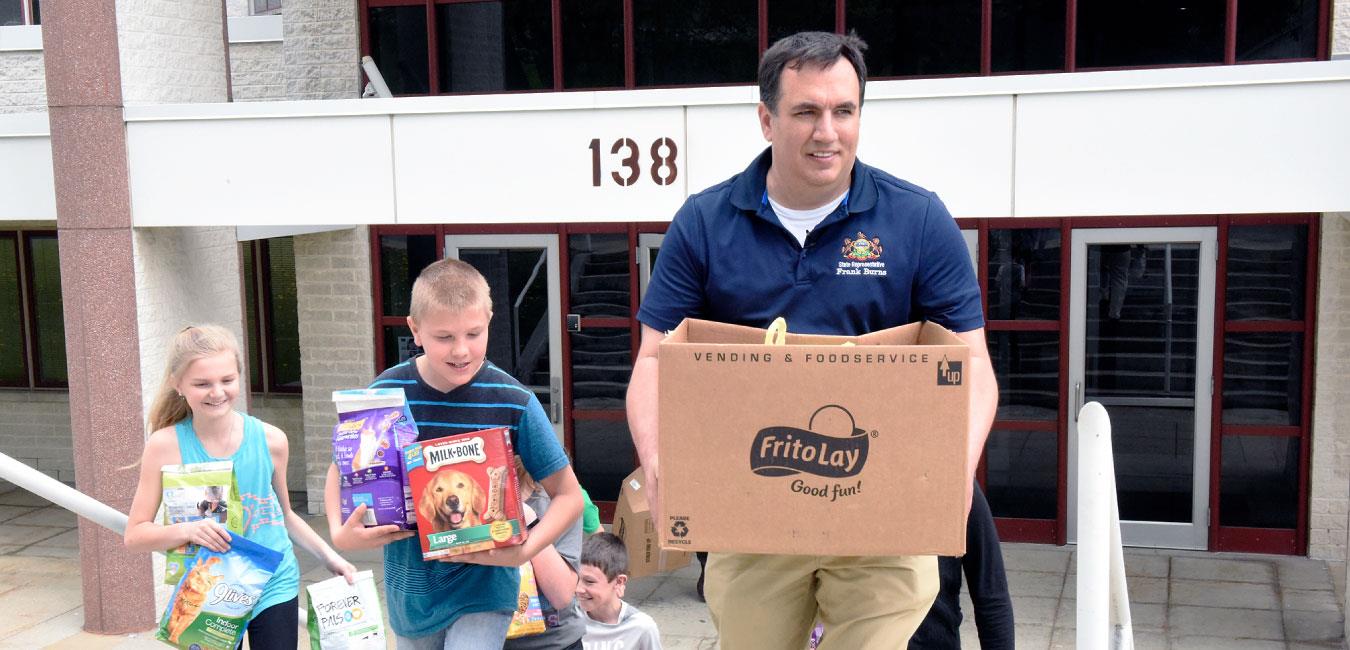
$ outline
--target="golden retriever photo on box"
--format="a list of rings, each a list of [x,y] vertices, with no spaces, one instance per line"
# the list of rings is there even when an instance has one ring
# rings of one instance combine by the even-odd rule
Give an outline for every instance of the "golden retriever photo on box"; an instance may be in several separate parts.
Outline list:
[[[483,524],[482,516],[486,509],[486,492],[469,474],[456,470],[438,472],[431,478],[421,493],[419,504],[419,521],[425,521],[432,532],[458,530]]]

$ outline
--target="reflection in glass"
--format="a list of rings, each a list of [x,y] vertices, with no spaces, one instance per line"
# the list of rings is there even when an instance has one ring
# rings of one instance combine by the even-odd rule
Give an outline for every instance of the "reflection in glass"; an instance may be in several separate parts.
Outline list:
[[[560,4],[562,28],[562,48],[563,84],[565,88],[589,88],[622,87],[625,82],[623,32],[623,0],[563,0]]]
[[[989,319],[994,320],[1058,320],[1061,291],[1061,232],[1057,229],[989,229],[988,286]]]
[[[1222,63],[1226,14],[1226,0],[1193,0],[1189,2],[1177,2],[1170,0],[1140,0],[1132,2],[1119,2],[1115,0],[1078,0],[1076,57],[1077,65],[1084,68],[1191,64],[1196,63]]]
[[[1157,244],[1113,244],[1088,246],[1086,318],[1087,399],[1096,399],[1109,406],[1112,397],[1169,398],[1193,400],[1199,287],[1199,243],[1165,243]]]
[[[19,280],[17,240],[12,237],[0,238],[0,382],[7,385],[26,384],[28,380],[24,364],[25,351],[22,324],[22,310]]]
[[[436,260],[435,237],[431,235],[383,235],[379,237],[381,264],[381,314],[385,316],[408,316],[412,283],[424,268]]]
[[[988,343],[999,389],[999,403],[996,420],[1056,420],[1058,416],[1059,398],[1059,337],[1057,333],[1030,332],[987,331]]]
[[[768,45],[773,45],[777,40],[802,31],[819,31],[834,32],[836,0],[775,0],[767,7],[768,35]]]
[[[1237,27],[1236,60],[1243,61],[1301,58],[1310,59],[1316,57],[1319,4],[1317,0],[1242,0],[1238,4]]]
[[[1224,424],[1282,426],[1298,426],[1301,418],[1303,339],[1302,333],[1273,332],[1269,333],[1230,333],[1226,335],[1224,348],[1223,419]]]
[[[371,7],[368,14],[369,22],[368,29],[371,55],[392,93],[396,95],[407,94],[425,94],[430,92],[429,78],[426,10],[424,6]]]
[[[547,411],[550,407],[550,348],[548,320],[548,289],[547,248],[497,249],[476,249],[460,248],[459,258],[475,267],[487,280],[492,298],[493,316],[490,322],[487,357],[494,364],[515,378],[536,394]]]
[[[594,501],[617,501],[621,482],[636,467],[634,449],[626,420],[601,420],[573,419],[575,456],[572,464],[579,481]]]
[[[298,308],[293,240],[290,236],[267,240],[268,281],[268,309],[271,320],[268,324],[271,358],[272,380],[276,388],[301,390],[301,380]]]
[[[1016,431],[995,429],[989,434],[984,453],[987,468],[986,481],[986,493],[993,515],[997,517],[1052,519],[1057,517],[1058,454],[1057,433],[1044,431]]]
[[[904,3],[885,0],[849,0],[846,5],[846,30],[855,30],[868,44],[867,60],[869,77],[959,74],[977,74],[980,70],[981,30],[981,2],[977,0],[912,0]]]
[[[31,281],[33,289],[35,330],[35,343],[38,361],[35,371],[36,381],[40,384],[64,384],[67,380],[67,371],[59,255],[56,235],[34,235],[29,238],[30,245]]]
[[[1222,440],[1222,462],[1220,486],[1220,524],[1226,526],[1238,526],[1293,529],[1297,525],[1300,440],[1294,437],[1226,436]]]
[[[993,0],[991,58],[992,72],[1063,70],[1065,51],[1065,17],[1066,3],[1062,0]]]
[[[261,346],[259,320],[257,305],[256,289],[255,248],[261,245],[256,241],[241,242],[241,274],[243,278],[245,326],[247,341],[247,363],[250,389],[256,392],[264,390],[261,366]]]
[[[635,76],[637,86],[692,84],[746,83],[755,82],[758,53],[758,3],[754,0],[633,0]]]
[[[631,265],[627,234],[619,233],[573,234],[568,237],[570,279],[569,312],[588,317],[598,316],[627,318],[631,312],[630,297]]]
[[[1191,522],[1192,518],[1192,498],[1194,467],[1194,411],[1192,407],[1131,406],[1116,405],[1106,407],[1110,416],[1119,508],[1121,521]]]
[[[398,326],[383,326],[384,357],[382,369],[386,369],[403,362],[422,352],[420,348],[415,345],[411,331],[406,325]]]
[[[1303,320],[1307,259],[1307,227],[1303,225],[1263,225],[1259,226],[1231,226],[1229,233],[1226,279],[1227,283],[1225,313],[1228,320]]]
[[[569,332],[570,340],[572,403],[573,408],[588,410],[624,410],[627,385],[632,372],[632,332],[626,328],[586,328],[579,332]]]
[[[510,2],[474,2],[436,5],[439,92],[492,92],[508,90],[552,89],[553,83],[551,3],[547,0],[514,0]]]

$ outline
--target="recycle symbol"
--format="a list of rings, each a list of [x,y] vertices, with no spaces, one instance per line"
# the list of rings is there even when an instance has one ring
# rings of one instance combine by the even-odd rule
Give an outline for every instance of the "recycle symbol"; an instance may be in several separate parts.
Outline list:
[[[676,521],[671,528],[671,534],[680,539],[688,535],[688,527],[684,521]]]

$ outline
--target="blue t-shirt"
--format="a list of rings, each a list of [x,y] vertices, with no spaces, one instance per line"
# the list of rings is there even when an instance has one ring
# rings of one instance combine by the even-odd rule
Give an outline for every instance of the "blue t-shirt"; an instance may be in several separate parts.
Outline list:
[[[242,535],[252,541],[282,553],[282,561],[265,586],[250,616],[256,616],[269,607],[289,601],[298,596],[300,571],[285,524],[283,511],[273,485],[273,463],[262,422],[256,418],[242,413],[243,419],[243,435],[239,449],[228,458],[215,458],[205,450],[196,434],[191,417],[176,424],[175,428],[182,462],[186,464],[228,460],[233,463],[233,473],[242,508]]]
[[[526,387],[491,363],[485,363],[470,382],[444,393],[422,381],[413,359],[386,370],[370,384],[370,388],[403,388],[422,441],[493,427],[509,427],[514,448],[532,477],[547,478],[570,463],[539,401]],[[449,627],[464,613],[515,610],[519,584],[518,569],[422,560],[420,541],[415,537],[394,542],[384,547],[386,599],[391,626],[398,635],[413,638],[427,636]]]
[[[638,313],[639,321],[662,332],[673,329],[685,316],[764,328],[779,316],[786,317],[789,331],[810,334],[856,335],[927,319],[959,333],[984,326],[979,287],[965,242],[949,212],[935,194],[856,161],[846,200],[807,235],[804,246],[781,224],[767,200],[766,181],[772,150],[765,150],[745,171],[688,199],[675,216],[663,242],[649,286]]]

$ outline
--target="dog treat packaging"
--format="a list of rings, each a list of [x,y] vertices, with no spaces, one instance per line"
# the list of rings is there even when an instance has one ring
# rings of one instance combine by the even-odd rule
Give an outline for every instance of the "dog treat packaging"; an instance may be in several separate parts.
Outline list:
[[[419,534],[424,560],[519,544],[525,540],[518,483],[514,469],[513,452],[508,428],[501,427],[414,443],[404,448],[403,455],[416,508]]]
[[[233,476],[231,460],[177,465],[166,465],[161,468],[163,524],[168,525],[211,517],[232,532],[242,532],[242,507]],[[166,552],[165,584],[178,584],[189,558],[199,550],[196,545],[187,544]]]
[[[970,395],[970,349],[960,337],[932,322],[918,322],[851,337],[797,334],[687,318],[659,344],[658,410],[661,475],[658,530],[663,548],[676,550],[860,556],[881,555],[963,555],[966,537],[965,496],[970,487],[966,469]]]
[[[520,566],[520,584],[516,609],[512,614],[512,620],[505,638],[510,639],[538,634],[544,632],[546,628],[545,618],[543,614],[532,564],[528,562]]]
[[[402,388],[383,388],[334,391],[333,397],[340,419],[333,432],[333,460],[339,473],[340,507],[344,522],[358,505],[367,505],[363,522],[367,526],[393,524],[405,529],[416,527],[416,519],[400,450],[416,441],[418,433]]]
[[[385,650],[386,636],[378,590],[371,570],[357,572],[354,577],[355,584],[349,585],[341,575],[306,587],[308,598],[308,632],[311,650]]]
[[[268,581],[283,559],[281,553],[231,533],[229,551],[220,554],[203,547],[189,559],[186,569],[174,590],[156,633],[157,639],[184,650],[234,650],[240,642],[252,612]]]

